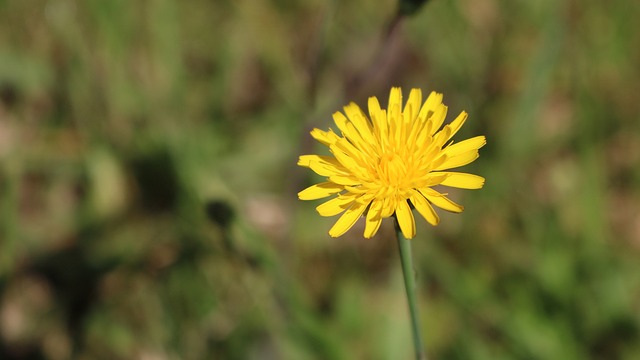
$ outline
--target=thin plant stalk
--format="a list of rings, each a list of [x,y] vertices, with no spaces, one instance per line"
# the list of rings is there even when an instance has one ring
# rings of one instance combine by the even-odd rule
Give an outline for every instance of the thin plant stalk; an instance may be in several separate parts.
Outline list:
[[[398,243],[404,281],[409,308],[412,326],[412,333],[416,360],[425,360],[427,359],[424,345],[420,329],[419,316],[416,294],[416,285],[412,258],[411,241],[404,237],[396,221],[396,231]]]

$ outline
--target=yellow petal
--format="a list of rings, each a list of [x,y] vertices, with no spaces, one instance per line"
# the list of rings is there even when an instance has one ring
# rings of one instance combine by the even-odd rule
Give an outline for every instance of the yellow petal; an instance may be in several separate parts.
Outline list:
[[[317,212],[322,216],[328,217],[329,216],[334,216],[341,213],[350,207],[355,200],[354,196],[338,196],[316,207]]]
[[[403,112],[408,114],[410,120],[413,121],[417,117],[420,107],[422,99],[422,94],[421,89],[415,88],[411,90],[411,91],[404,110]]]
[[[483,177],[477,175],[465,173],[451,172],[441,172],[448,175],[444,181],[440,184],[447,186],[465,189],[479,189],[483,187],[485,180]]]
[[[368,204],[362,204],[355,201],[351,208],[345,211],[345,212],[337,221],[329,231],[329,235],[333,237],[337,237],[342,235],[352,227],[357,221],[363,213],[366,208],[367,208]]]
[[[338,111],[332,114],[333,119],[339,130],[344,134],[348,133],[348,129],[346,129],[346,125],[348,121],[347,117],[342,113]]]
[[[427,98],[424,104],[420,110],[418,117],[421,121],[425,121],[434,113],[436,108],[442,103],[443,96],[441,93],[437,93],[432,91]]]
[[[329,130],[330,131],[325,131],[315,128],[310,133],[314,139],[327,146],[331,145],[333,143],[339,138],[333,131]]]
[[[406,140],[407,140],[412,128],[413,128],[414,122],[412,117],[411,116],[414,111],[411,104],[407,104],[405,107],[405,112],[404,110],[402,114],[403,134],[403,138],[406,144]]]
[[[409,198],[411,202],[418,211],[430,224],[436,226],[439,222],[439,218],[433,208],[421,193],[415,191]]]
[[[388,108],[388,118],[389,130],[388,139],[389,143],[393,146],[399,146],[403,143],[402,134],[404,128],[402,118],[401,105],[397,104],[393,104],[393,106]]]
[[[451,136],[451,129],[449,126],[445,126],[442,130],[436,133],[433,138],[432,146],[439,148],[442,148],[446,142]]]
[[[433,186],[440,184],[449,176],[447,173],[439,172],[432,172],[427,175],[426,179],[426,183],[424,187],[428,187]]]
[[[354,193],[352,194],[348,194],[351,196],[357,196],[356,199],[356,201],[361,203],[364,204],[368,204],[375,198],[375,194],[371,193],[366,193],[361,195],[360,193]]]
[[[349,119],[361,136],[364,141],[371,144],[373,140],[372,130],[372,126],[364,113],[358,105],[352,102],[348,105],[344,107],[344,111]]]
[[[441,172],[428,172],[428,173],[412,183],[412,188],[425,188],[434,186],[440,184],[448,175]]]
[[[322,176],[343,175],[348,175],[349,171],[334,157],[314,155],[303,155],[299,157],[298,165],[311,168],[313,171]]]
[[[429,131],[426,126],[422,126],[424,127],[420,129],[416,136],[415,142],[413,143],[417,144],[417,149],[419,149],[419,151],[427,151],[423,149],[426,149],[432,145],[433,141],[433,139]]]
[[[312,158],[315,155],[303,155],[299,156],[299,159],[297,163],[298,166],[308,167],[310,166],[310,162]]]
[[[342,138],[330,146],[330,150],[338,161],[342,165],[351,172],[355,174],[359,174],[361,176],[366,173],[366,169],[361,166],[359,157],[363,154],[346,139]]]
[[[349,122],[345,124],[345,129],[344,134],[346,138],[354,150],[360,153],[360,158],[366,159],[377,158],[377,154],[379,153],[377,141],[370,133],[366,133],[365,137],[363,137],[359,130],[355,127],[353,123]],[[337,143],[345,140],[340,139],[335,142]],[[365,129],[364,131],[369,131]]]
[[[312,162],[309,167],[315,172],[319,175],[328,177],[336,175],[345,176],[348,174],[346,171],[340,170],[338,168],[325,164],[316,162]]]
[[[439,130],[443,123],[446,117],[448,107],[440,103],[435,110],[434,114],[428,119],[429,124],[428,127],[430,134],[435,134]]]
[[[479,154],[477,150],[474,150],[457,156],[451,157],[447,157],[446,160],[432,170],[442,170],[460,167],[468,164],[472,162],[478,158]]]
[[[317,184],[313,185],[299,192],[298,196],[300,200],[314,200],[322,198],[341,192],[344,188],[344,186],[330,182],[324,182]]]
[[[413,149],[410,151],[420,151],[420,149],[424,149],[429,143],[425,143],[425,138],[430,135],[424,130],[424,124],[418,121],[413,121],[409,133],[407,137],[407,143],[406,145],[407,149]],[[417,149],[415,145],[416,145],[417,143]]]
[[[396,207],[396,203],[394,199],[388,197],[383,199],[383,203],[381,213],[381,217],[384,218],[390,217],[394,212]]]
[[[482,147],[486,144],[486,140],[485,136],[477,136],[460,142],[449,146],[442,151],[451,157],[459,155],[469,151],[476,150],[480,149]]]
[[[374,199],[372,202],[367,214],[364,235],[364,237],[368,239],[374,236],[377,232],[381,224],[382,220],[381,214],[382,206],[382,201],[378,199]]]
[[[358,186],[345,186],[344,189],[351,193],[360,194],[368,193],[372,190],[362,185]]]
[[[444,195],[430,188],[420,189],[418,190],[432,203],[440,208],[451,212],[458,213],[462,212],[464,209],[464,207],[454,202],[449,199]]]
[[[448,140],[456,134],[462,126],[466,120],[468,116],[468,114],[464,111],[462,111],[454,121],[453,121],[448,125],[447,126],[451,128],[451,133],[447,139]]]
[[[381,109],[377,97],[370,97],[368,100],[368,104],[370,117],[372,124],[373,133],[378,139],[382,139],[386,138],[387,134],[387,128],[386,113]]]
[[[387,109],[390,111],[396,107],[398,108],[399,112],[401,111],[402,107],[402,95],[401,88],[399,87],[392,87],[391,91],[390,92],[389,100]]]
[[[379,115],[374,123],[374,132],[377,136],[382,152],[389,146],[389,137],[390,132],[389,127],[389,121],[386,110],[381,110]]]
[[[333,115],[334,121],[342,133],[344,137],[346,137],[351,144],[355,145],[355,148],[365,152],[372,153],[371,147],[373,143],[373,138],[370,133],[363,136],[362,131],[366,131],[368,129],[358,129],[355,122],[351,116],[356,116],[352,114],[348,118],[340,112],[335,112]],[[358,107],[356,111],[361,112]],[[357,107],[358,106],[352,103],[353,106]],[[339,138],[334,144],[340,140]],[[350,112],[355,110],[351,109]],[[349,107],[345,107],[346,110]]]
[[[379,120],[379,115],[381,111],[381,109],[378,100],[374,95],[373,97],[369,97],[368,101],[368,105],[369,113],[373,123],[375,123],[375,119]]]
[[[403,235],[405,238],[410,239],[414,237],[416,233],[416,229],[415,220],[412,212],[406,200],[402,199],[402,200],[397,201],[396,214],[397,220]]]
[[[350,186],[361,185],[362,181],[352,176],[333,175],[329,177],[330,181],[341,185]]]
[[[448,157],[444,154],[435,159],[431,164],[432,168],[431,170],[432,170],[440,168],[448,159]]]

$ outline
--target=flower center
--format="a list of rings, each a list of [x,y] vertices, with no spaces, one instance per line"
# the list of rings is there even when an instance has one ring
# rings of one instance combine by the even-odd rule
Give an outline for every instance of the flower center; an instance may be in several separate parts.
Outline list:
[[[378,169],[378,175],[383,185],[396,189],[400,188],[405,183],[407,170],[405,163],[399,155],[393,152],[391,152],[383,155],[380,159]]]

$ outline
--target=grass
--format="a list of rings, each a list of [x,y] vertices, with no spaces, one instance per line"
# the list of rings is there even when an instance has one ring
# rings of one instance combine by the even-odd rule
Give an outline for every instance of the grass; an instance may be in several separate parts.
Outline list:
[[[297,155],[315,150],[307,130],[330,127],[330,114],[352,99],[364,106],[369,95],[385,98],[391,84],[443,92],[451,114],[466,110],[471,117],[459,137],[485,134],[489,142],[469,171],[487,177],[482,191],[451,193],[466,209],[462,215],[444,214],[438,228],[421,222],[413,245],[423,331],[431,359],[634,359],[640,354],[639,311],[640,167],[640,131],[638,27],[634,15],[640,8],[631,2],[581,4],[575,1],[430,1],[421,11],[405,19],[385,41],[384,33],[395,12],[396,3],[274,1],[255,3],[217,1],[4,1],[0,3],[0,357],[4,359],[125,359],[150,357],[161,359],[401,359],[413,356],[409,322],[391,221],[369,242],[357,228],[336,240],[326,234],[333,220],[318,217],[311,202],[298,202],[295,193],[316,180],[295,165]],[[367,74],[355,88],[351,81],[360,74]]]

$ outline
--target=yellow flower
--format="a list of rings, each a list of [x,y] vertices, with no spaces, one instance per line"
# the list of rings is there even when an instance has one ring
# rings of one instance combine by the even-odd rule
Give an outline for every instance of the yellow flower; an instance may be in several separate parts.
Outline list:
[[[353,102],[344,107],[344,114],[338,111],[332,115],[342,137],[332,131],[312,130],[311,135],[322,144],[328,146],[333,156],[301,155],[297,165],[308,167],[318,174],[327,177],[327,181],[309,187],[298,194],[300,200],[313,200],[338,195],[318,206],[317,210],[321,216],[334,216],[344,212],[328,233],[333,237],[338,237],[351,228],[362,215],[366,213],[364,236],[370,239],[378,230],[383,218],[395,215],[404,237],[413,238],[416,232],[415,221],[409,201],[430,224],[437,225],[440,219],[431,205],[456,213],[463,211],[463,207],[447,198],[447,194],[436,191],[431,187],[438,185],[467,189],[480,189],[484,183],[484,177],[466,173],[443,171],[472,163],[479,155],[478,150],[487,143],[484,136],[479,136],[454,144],[450,140],[459,130],[467,118],[467,113],[463,111],[455,120],[440,129],[446,117],[447,108],[442,102],[442,94],[432,92],[423,104],[421,89],[412,89],[406,105],[402,108],[402,93],[400,88],[391,88],[388,110],[381,109],[377,97],[369,97],[368,104],[370,118]]]

